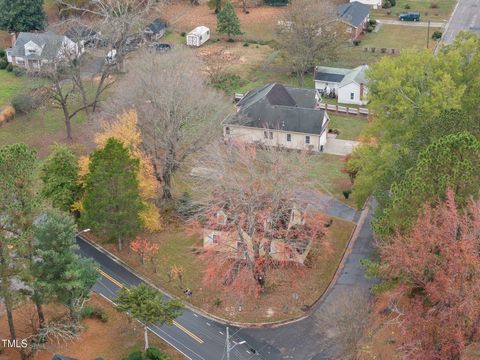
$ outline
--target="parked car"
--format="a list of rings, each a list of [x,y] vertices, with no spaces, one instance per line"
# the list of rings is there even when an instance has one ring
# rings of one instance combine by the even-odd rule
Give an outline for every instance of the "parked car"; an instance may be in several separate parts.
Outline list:
[[[400,20],[403,21],[420,21],[420,13],[418,12],[410,12],[406,13],[401,13],[399,17]]]
[[[112,50],[108,52],[105,58],[105,64],[110,65],[115,65],[116,63],[116,49],[112,49]]]
[[[149,50],[153,50],[161,52],[165,52],[171,50],[172,46],[170,45],[171,44],[154,42],[148,45]]]

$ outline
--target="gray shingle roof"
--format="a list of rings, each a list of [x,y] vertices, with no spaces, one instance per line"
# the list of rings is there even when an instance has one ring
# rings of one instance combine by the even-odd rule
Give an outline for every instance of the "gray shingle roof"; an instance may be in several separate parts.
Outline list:
[[[341,87],[352,82],[363,83],[367,83],[368,81],[364,72],[368,69],[368,65],[361,65],[353,69],[335,68],[319,66],[315,67],[315,80],[316,80],[334,83],[338,83],[340,87]]]
[[[19,57],[36,60],[41,59],[51,59],[55,58],[60,50],[65,39],[67,39],[65,36],[56,34],[51,32],[39,33],[31,33],[21,32],[18,36],[14,46],[11,50],[11,56]],[[32,54],[26,55],[24,45],[31,41],[43,49],[40,55],[36,54]]]
[[[166,24],[158,18],[156,19],[148,25],[147,25],[146,29],[147,31],[151,31],[152,33],[157,34],[162,30],[166,28]]]
[[[238,102],[239,111],[229,116],[226,120],[225,124],[239,125],[249,127],[288,131],[311,134],[322,134],[325,129],[325,125],[323,125],[324,114],[323,110],[314,108],[316,102],[315,98],[316,92],[314,89],[303,89],[291,88],[278,84],[270,84],[263,87],[250,91],[242,100]]]
[[[355,27],[359,27],[363,22],[368,15],[369,15],[370,7],[357,1],[353,2],[347,3],[337,6],[337,16],[349,24]]]

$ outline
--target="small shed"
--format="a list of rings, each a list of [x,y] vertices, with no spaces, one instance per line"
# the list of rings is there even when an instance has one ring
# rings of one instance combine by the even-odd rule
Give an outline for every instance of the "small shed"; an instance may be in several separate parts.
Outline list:
[[[207,41],[210,37],[210,31],[208,27],[202,26],[198,26],[186,35],[186,44],[189,46],[194,46],[198,47],[200,46]]]
[[[146,27],[144,31],[144,36],[149,40],[157,40],[163,36],[165,32],[167,27],[166,23],[159,19],[156,19],[153,21],[148,25]]]

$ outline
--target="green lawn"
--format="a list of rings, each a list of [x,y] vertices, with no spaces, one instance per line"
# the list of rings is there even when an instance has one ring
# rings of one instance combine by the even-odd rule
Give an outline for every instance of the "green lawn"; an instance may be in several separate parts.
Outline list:
[[[363,49],[363,47],[389,48],[402,49],[409,49],[413,48],[418,49],[426,48],[427,44],[427,35],[428,29],[425,27],[419,27],[396,25],[381,25],[380,30],[376,32],[369,33],[364,36],[359,47]],[[430,28],[430,36],[429,47],[433,49],[434,41],[430,38],[434,31],[441,30],[440,28]]]
[[[338,129],[340,132],[337,138],[347,140],[357,140],[361,133],[368,123],[367,118],[364,116],[356,115],[358,116],[341,115],[330,113],[329,114],[331,121],[329,127],[331,129]]]
[[[7,105],[16,94],[27,91],[37,86],[40,86],[44,81],[40,79],[31,78],[24,76],[15,76],[12,72],[8,72],[5,70],[0,70],[0,109]]]
[[[448,20],[457,0],[397,0],[397,3],[395,7],[388,9],[381,9],[373,10],[371,14],[371,18],[378,18],[385,17],[398,19],[399,14],[405,12],[416,11],[421,13],[421,21],[431,20],[434,21],[439,21]],[[410,9],[405,9],[408,3]]]

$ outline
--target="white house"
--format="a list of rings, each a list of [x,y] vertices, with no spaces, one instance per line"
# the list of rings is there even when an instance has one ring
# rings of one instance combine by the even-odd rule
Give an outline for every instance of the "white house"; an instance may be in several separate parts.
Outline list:
[[[60,60],[66,56],[71,54],[80,55],[84,52],[84,47],[74,42],[64,35],[59,35],[51,32],[39,33],[31,33],[21,32],[17,37],[12,33],[12,47],[7,50],[7,61],[14,65],[23,67],[29,69],[40,69],[41,67],[54,61]]]
[[[327,141],[327,129],[329,118],[326,112],[319,108],[318,96],[315,90],[288,87],[278,84],[268,84],[247,93],[237,104],[237,112],[227,117],[224,123],[224,136],[226,140],[233,139],[250,143],[271,146],[278,146],[290,149],[305,150],[318,152],[322,151]]]
[[[350,2],[358,1],[359,2],[363,4],[371,6],[374,9],[381,8],[382,4],[382,0],[350,0]]]
[[[186,35],[186,44],[189,46],[194,46],[198,47],[200,46],[207,41],[210,37],[210,31],[208,27],[202,26],[198,26]]]
[[[362,65],[352,69],[337,68],[316,66],[314,75],[315,83],[315,89],[321,94],[325,96],[332,96],[337,97],[339,103],[348,104],[365,105],[367,102],[368,87],[367,86],[368,80],[366,79],[365,72],[368,68],[368,65]]]

